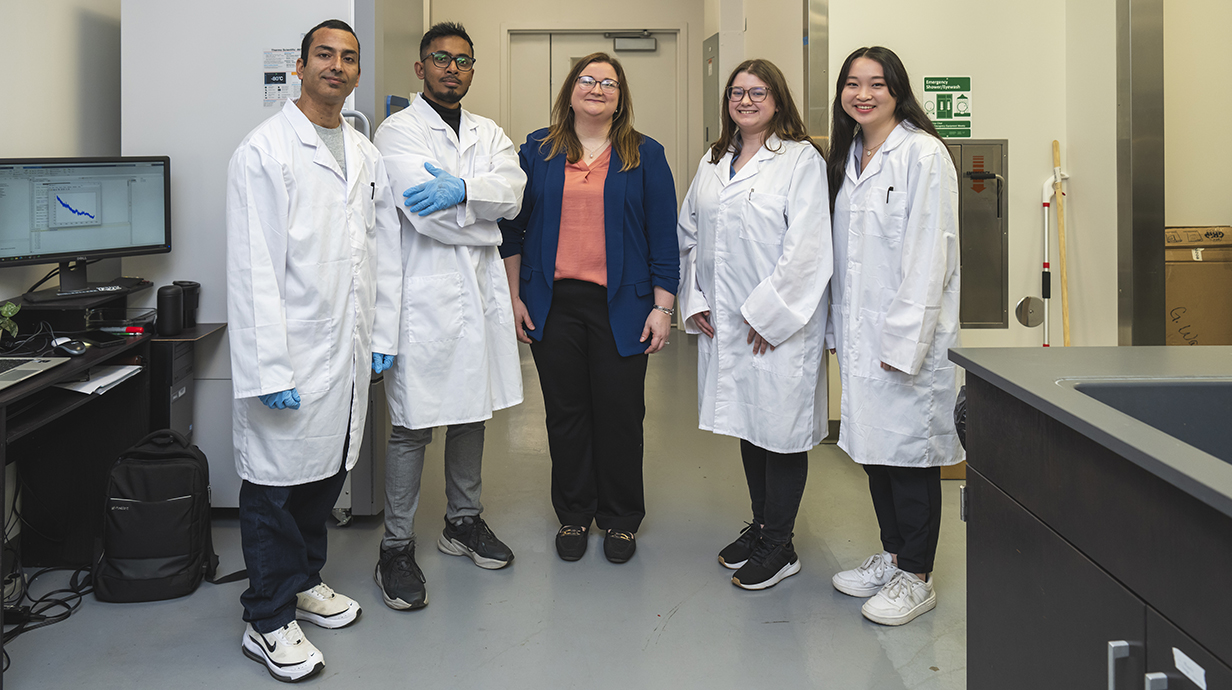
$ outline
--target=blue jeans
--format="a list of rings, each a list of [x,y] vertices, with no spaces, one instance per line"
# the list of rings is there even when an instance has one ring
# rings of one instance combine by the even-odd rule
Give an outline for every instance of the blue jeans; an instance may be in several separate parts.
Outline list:
[[[243,619],[263,634],[277,630],[295,620],[296,594],[321,584],[320,571],[325,564],[327,548],[327,521],[345,482],[345,462],[336,475],[319,481],[294,486],[265,486],[242,481],[239,498],[239,514],[242,548],[250,586],[241,596]]]

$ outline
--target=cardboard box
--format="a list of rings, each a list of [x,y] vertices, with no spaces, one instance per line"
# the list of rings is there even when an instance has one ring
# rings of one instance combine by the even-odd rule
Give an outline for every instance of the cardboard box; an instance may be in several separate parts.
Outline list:
[[[1165,227],[1166,345],[1232,345],[1232,226],[1207,226],[1203,227]]]

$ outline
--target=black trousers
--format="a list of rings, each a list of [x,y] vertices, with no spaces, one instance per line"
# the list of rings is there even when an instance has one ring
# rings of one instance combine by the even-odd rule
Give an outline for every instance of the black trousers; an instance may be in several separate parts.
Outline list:
[[[780,454],[762,448],[742,439],[740,445],[742,459],[751,498],[754,522],[763,526],[762,538],[771,543],[780,544],[791,540],[808,473],[807,452]]]
[[[643,475],[643,423],[645,415],[644,387],[648,356],[643,354],[627,357],[620,356],[610,327],[606,287],[582,281],[556,280],[551,307],[542,329],[542,340],[530,344],[545,400],[547,434],[552,462],[551,500],[561,524],[590,526],[592,519],[601,530],[614,529],[636,532],[645,514]]]
[[[869,487],[879,524],[883,550],[898,556],[898,568],[911,573],[930,573],[933,569],[938,542],[942,510],[940,467],[899,467],[875,465],[863,465],[869,477]]]

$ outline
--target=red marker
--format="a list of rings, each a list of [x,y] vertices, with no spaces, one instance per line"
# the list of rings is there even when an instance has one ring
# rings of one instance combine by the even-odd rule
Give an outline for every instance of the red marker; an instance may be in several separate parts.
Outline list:
[[[124,326],[122,327],[100,327],[98,330],[108,333],[127,335],[139,335],[144,334],[145,330],[144,326]]]

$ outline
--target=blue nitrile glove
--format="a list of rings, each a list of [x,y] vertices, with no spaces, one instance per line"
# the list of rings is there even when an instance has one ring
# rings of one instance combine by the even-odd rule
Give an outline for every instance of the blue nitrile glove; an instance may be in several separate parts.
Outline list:
[[[372,366],[373,372],[378,374],[390,368],[394,361],[395,355],[387,355],[374,352],[372,355]]]
[[[296,388],[292,388],[281,392],[263,395],[258,396],[261,402],[271,409],[299,409],[301,400]]]
[[[411,188],[402,193],[405,199],[404,204],[408,207],[410,212],[423,216],[454,206],[465,200],[466,194],[465,184],[463,180],[435,166],[431,162],[426,162],[424,168],[436,178]]]

